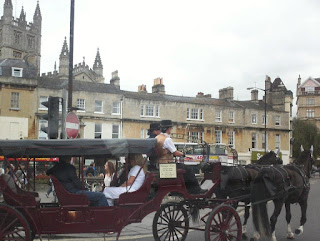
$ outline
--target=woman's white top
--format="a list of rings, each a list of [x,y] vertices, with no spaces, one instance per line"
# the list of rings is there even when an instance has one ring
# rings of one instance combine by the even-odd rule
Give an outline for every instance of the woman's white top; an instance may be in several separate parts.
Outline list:
[[[107,199],[118,199],[121,194],[127,192],[132,192],[137,190],[141,187],[144,182],[145,178],[145,174],[143,170],[140,166],[136,165],[137,166],[132,167],[128,175],[128,180],[130,177],[131,176],[135,176],[136,178],[132,186],[122,187],[111,187],[105,188],[103,192]],[[113,205],[111,201],[108,200],[110,206]],[[141,170],[139,173],[140,168]]]
[[[114,174],[113,174],[110,176],[109,176],[106,174],[104,178],[104,181],[105,187],[110,187],[111,182],[113,178]]]

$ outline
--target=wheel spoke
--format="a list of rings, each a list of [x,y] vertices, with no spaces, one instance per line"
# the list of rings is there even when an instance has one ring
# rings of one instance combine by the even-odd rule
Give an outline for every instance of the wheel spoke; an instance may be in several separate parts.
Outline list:
[[[18,232],[20,232],[24,230],[23,228],[17,229],[19,228],[16,228],[12,231],[5,234],[8,235],[12,235],[16,233],[18,236],[22,237],[21,234],[20,236]]]
[[[166,231],[162,233],[159,237],[160,238],[165,234],[169,232],[168,228]],[[165,240],[167,236],[166,234],[164,241]]]
[[[183,235],[183,233],[179,230],[176,228],[175,229],[176,231],[180,233],[180,235],[184,236]]]
[[[167,211],[166,210],[162,211],[164,212],[164,216],[166,217],[168,221],[171,219],[168,215]]]
[[[9,214],[8,212],[7,212],[5,217],[2,222],[0,226],[0,230],[2,230],[2,228]]]
[[[176,230],[173,231],[175,237],[176,237],[178,241],[179,239],[179,238],[176,232]]]
[[[169,219],[164,218],[166,217],[160,216],[158,217],[161,218],[164,222],[169,223]]]
[[[2,232],[3,233],[12,225],[19,219],[15,218],[12,222],[3,229]]]

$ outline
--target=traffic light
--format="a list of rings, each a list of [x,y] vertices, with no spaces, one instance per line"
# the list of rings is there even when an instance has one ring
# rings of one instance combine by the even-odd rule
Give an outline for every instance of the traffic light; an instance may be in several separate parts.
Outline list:
[[[42,131],[48,134],[48,138],[51,139],[56,139],[58,138],[59,120],[59,107],[60,97],[55,97],[49,96],[48,101],[42,102],[40,103],[43,105],[47,107],[48,109],[48,114],[42,115],[41,118],[47,120],[48,122],[48,127],[41,127],[41,131]]]

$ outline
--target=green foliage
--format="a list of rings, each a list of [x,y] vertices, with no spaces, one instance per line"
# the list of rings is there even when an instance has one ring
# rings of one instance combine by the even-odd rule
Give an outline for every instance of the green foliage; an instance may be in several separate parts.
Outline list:
[[[318,129],[314,123],[300,120],[296,119],[294,119],[292,124],[293,132],[293,136],[294,140],[293,145],[293,157],[296,158],[298,157],[301,151],[300,147],[302,145],[304,149],[310,149],[311,145],[313,145],[314,149],[314,156],[316,160],[319,155],[320,155],[320,134]]]

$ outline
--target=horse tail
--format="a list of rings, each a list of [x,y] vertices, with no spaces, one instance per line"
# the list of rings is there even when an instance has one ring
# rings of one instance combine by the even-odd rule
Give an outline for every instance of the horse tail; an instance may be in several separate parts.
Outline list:
[[[267,192],[261,173],[256,177],[251,187],[251,195],[252,211],[253,223],[256,230],[262,237],[271,238],[271,229],[268,215],[266,194]]]
[[[198,223],[199,221],[199,212],[200,214],[199,210],[199,207],[197,206],[192,206],[190,209],[190,213],[192,220],[194,223]]]

